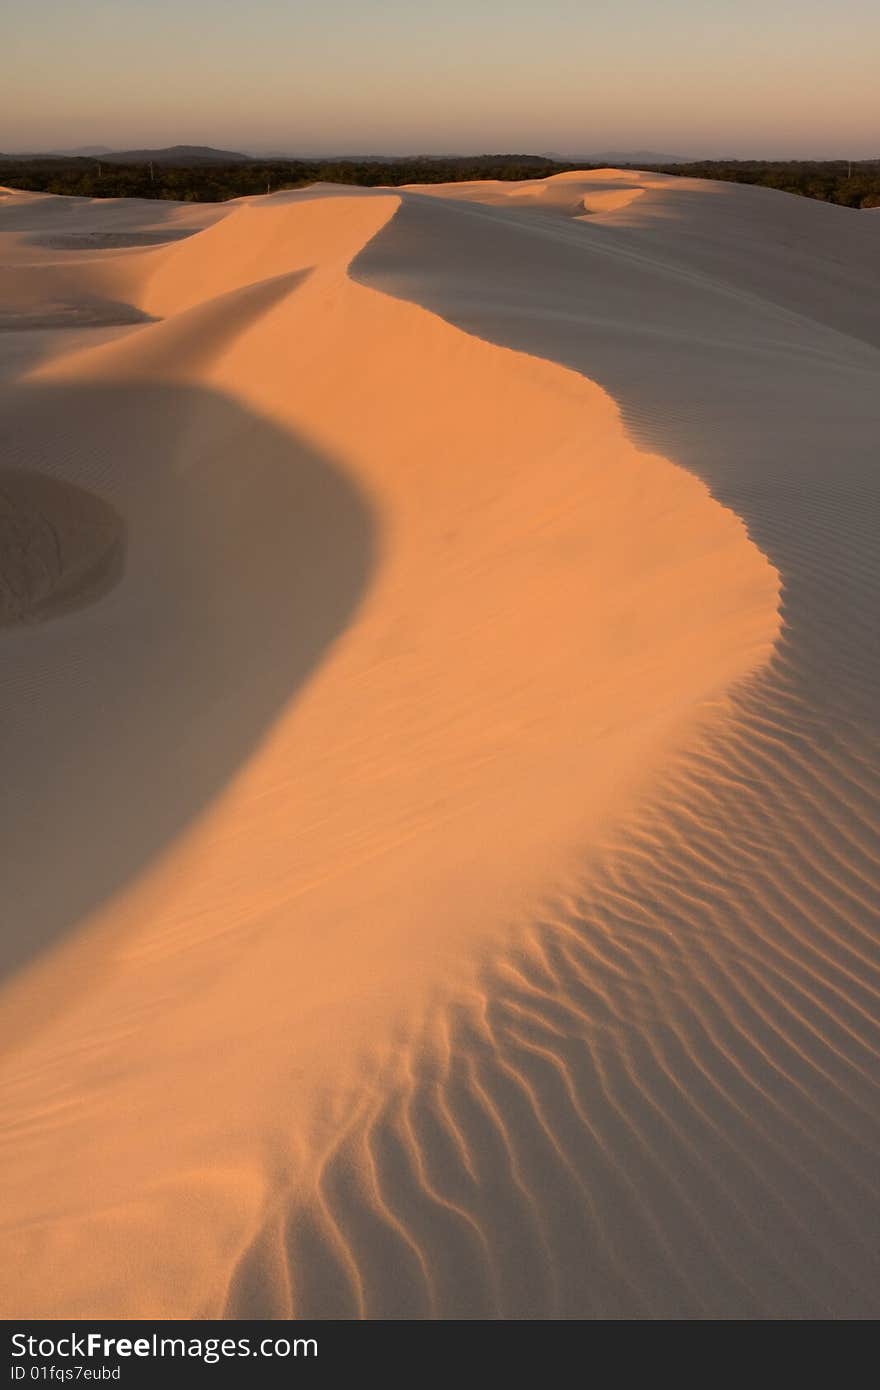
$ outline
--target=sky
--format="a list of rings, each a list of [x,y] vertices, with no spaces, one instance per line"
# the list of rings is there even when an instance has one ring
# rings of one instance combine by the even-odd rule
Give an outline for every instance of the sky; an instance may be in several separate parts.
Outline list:
[[[646,149],[685,156],[860,158],[880,156],[880,2],[871,0],[674,0],[287,0],[1,0],[0,49],[4,56],[0,101],[0,151],[63,149],[90,144],[126,148],[202,143],[245,152],[319,155],[335,153],[556,152],[567,155]]]

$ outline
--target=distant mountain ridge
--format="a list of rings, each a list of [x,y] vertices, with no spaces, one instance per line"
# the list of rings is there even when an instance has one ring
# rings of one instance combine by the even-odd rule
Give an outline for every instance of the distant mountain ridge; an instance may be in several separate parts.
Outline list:
[[[63,158],[70,158],[104,156],[112,153],[112,148],[104,145],[86,145],[72,148],[55,149],[45,152],[51,155]]]
[[[378,152],[364,153],[343,152],[330,155],[272,154],[251,154],[196,145],[177,144],[169,147],[117,150],[98,145],[0,155],[4,159],[96,158],[110,164],[148,164],[186,166],[217,164],[244,164],[269,160],[315,163],[342,162],[370,162],[399,163],[414,161],[426,163],[461,159],[504,161],[541,164],[550,161],[571,164],[580,160],[587,164],[688,163],[686,156],[664,154],[654,151],[618,151],[570,155],[553,152],[538,154],[500,154],[462,155],[456,153],[403,155]]]
[[[227,151],[205,146],[175,145],[155,149],[115,150],[102,146],[88,146],[65,150],[51,150],[20,152],[0,154],[0,158],[12,161],[45,160],[96,159],[109,164],[145,164],[152,163],[160,165],[189,166],[208,164],[218,164],[251,163],[255,157],[239,152]]]
[[[103,156],[107,163],[146,163],[169,164],[246,163],[251,162],[252,156],[239,152],[221,150],[205,146],[176,145],[164,148],[114,151]]]
[[[572,155],[561,154],[557,152],[546,153],[543,157],[556,162],[571,163],[581,159],[590,164],[598,164],[610,166],[648,164],[675,164],[691,162],[691,156],[677,155],[647,150],[633,150],[631,151],[602,151],[586,155],[582,152]]]

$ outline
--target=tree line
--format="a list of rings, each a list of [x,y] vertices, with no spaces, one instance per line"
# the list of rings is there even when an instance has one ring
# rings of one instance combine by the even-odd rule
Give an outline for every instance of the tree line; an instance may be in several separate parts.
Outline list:
[[[33,191],[96,198],[138,197],[203,202],[212,202],[326,182],[370,186],[397,186],[409,183],[439,183],[481,179],[519,180],[546,177],[563,169],[580,167],[526,155],[399,159],[385,162],[379,159],[297,160],[274,160],[228,163],[202,163],[190,166],[142,162],[123,164],[92,158],[36,158],[10,159],[0,155],[0,185]]]
[[[880,159],[863,161],[764,161],[708,160],[683,164],[646,166],[655,171],[683,176],[758,185],[854,208],[880,207]]]
[[[413,183],[445,183],[478,179],[525,180],[599,166],[583,161],[567,163],[538,156],[510,154],[467,157],[424,157],[400,159],[273,160],[181,166],[164,163],[112,163],[92,157],[0,157],[0,185],[40,192],[96,198],[136,197],[201,202],[212,202],[326,182],[366,186],[397,186]],[[880,207],[880,159],[865,161],[754,161],[708,160],[682,164],[639,166],[674,175],[755,184],[854,208]]]

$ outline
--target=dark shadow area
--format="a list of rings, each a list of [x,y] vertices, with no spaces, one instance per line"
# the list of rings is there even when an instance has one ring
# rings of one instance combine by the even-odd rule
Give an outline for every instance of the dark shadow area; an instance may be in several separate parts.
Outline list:
[[[158,321],[155,317],[147,314],[133,306],[122,302],[95,299],[91,301],[68,302],[56,302],[38,310],[29,309],[0,311],[0,333],[23,332],[47,329],[76,329],[110,327],[146,324]]]
[[[48,477],[34,470],[0,470],[0,627],[37,624],[97,601],[119,581],[124,571],[125,527],[117,513],[95,494],[57,478]]]
[[[45,233],[36,233],[26,238],[25,244],[50,250],[75,251],[86,251],[149,247],[180,241],[194,235],[198,228],[173,229],[147,231],[108,231],[94,230],[64,233],[57,232]]]
[[[19,386],[0,412],[0,447],[6,467],[34,470],[87,488],[119,513],[128,534],[125,572],[118,586],[91,606],[39,626],[0,633],[0,709],[4,795],[1,816],[4,891],[0,967],[5,977],[54,944],[160,854],[225,785],[347,624],[371,576],[375,530],[368,504],[338,467],[306,444],[222,395],[188,385],[62,385]]]
[[[0,332],[0,389],[59,353],[58,327],[34,328],[29,326]],[[136,323],[71,326],[67,323],[64,328],[63,351],[70,352],[101,345],[115,338],[119,338],[143,325],[143,320]]]

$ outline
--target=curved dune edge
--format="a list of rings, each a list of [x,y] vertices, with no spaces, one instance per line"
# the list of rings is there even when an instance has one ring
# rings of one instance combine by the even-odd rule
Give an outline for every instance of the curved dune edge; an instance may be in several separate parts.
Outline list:
[[[782,575],[784,628],[768,670],[733,694],[732,720],[677,759],[590,869],[562,880],[516,946],[504,950],[451,1020],[446,1065],[405,1077],[350,1145],[328,1156],[323,1190],[333,1221],[356,1233],[365,1190],[355,1179],[368,1144],[386,1206],[386,1235],[405,1271],[397,1281],[356,1234],[368,1312],[430,1306],[451,1311],[499,1309],[504,1316],[877,1317],[880,1261],[869,1233],[878,1211],[880,1000],[878,659],[869,634],[878,607],[876,425],[878,263],[870,229],[859,214],[766,191],[671,178],[626,221],[590,232],[559,220],[447,213],[440,228],[419,197],[352,269],[356,279],[419,302],[488,340],[559,360],[609,385],[638,441],[683,461],[742,517]],[[298,1307],[347,1306],[344,1276],[331,1261],[297,1286]],[[280,1227],[294,1266],[327,1227],[321,1207]],[[437,1208],[437,1197],[453,1200],[481,1243],[460,1235],[456,1259],[448,1256],[459,1221]],[[440,1132],[462,1141],[428,1167]],[[401,1229],[418,1234],[421,1264],[402,1248]],[[430,1191],[412,1175],[428,1171]]]
[[[522,181],[484,180],[435,185],[409,186],[412,192],[448,200],[480,203],[490,206],[547,211],[589,221],[621,213],[639,200],[648,190],[667,189],[674,180],[654,177],[640,172],[607,168],[587,171],[575,171],[553,175],[548,178]]]
[[[30,374],[31,389],[124,387],[132,439],[138,435],[138,389],[171,383],[228,398],[337,463],[369,501],[380,533],[377,573],[348,625],[227,786],[147,869],[11,987],[32,1036],[4,1065],[4,1117],[17,1132],[14,1176],[3,1196],[4,1221],[16,1224],[4,1305],[20,1316],[284,1315],[301,1270],[317,1259],[354,1313],[371,1311],[353,1241],[363,1231],[369,1261],[394,1229],[419,1264],[419,1243],[391,1216],[365,1126],[407,1068],[429,1076],[456,1025],[447,1001],[473,988],[489,952],[534,920],[547,884],[565,881],[641,798],[675,748],[729,711],[728,689],[767,661],[778,635],[778,577],[736,518],[685,471],[630,444],[610,396],[574,372],[476,340],[423,310],[352,283],[345,271],[354,254],[394,216],[397,198],[270,199],[241,207],[206,231],[170,247],[126,257],[127,300],[162,322]],[[366,1141],[366,1159],[346,1171],[362,1196],[349,1231],[333,1225],[327,1156]],[[250,476],[249,433],[203,435],[195,406],[181,459],[209,450]],[[238,576],[218,571],[214,599],[232,622],[252,617],[234,602]],[[134,567],[115,593],[136,622],[148,603]],[[450,1195],[438,1201],[479,1246],[489,1239]],[[66,651],[42,650],[44,676],[63,680]],[[285,1258],[292,1209],[303,1262]],[[490,1125],[494,1102],[479,1087],[473,1095]],[[52,1020],[37,1016],[47,989],[58,1003]],[[98,623],[82,639],[106,641]],[[142,519],[124,515],[134,538]]]

